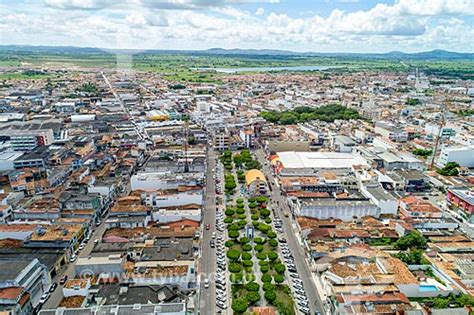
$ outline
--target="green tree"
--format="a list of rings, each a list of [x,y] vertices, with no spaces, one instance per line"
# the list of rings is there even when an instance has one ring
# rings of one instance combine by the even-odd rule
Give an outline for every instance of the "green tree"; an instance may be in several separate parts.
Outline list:
[[[274,261],[278,259],[278,254],[275,252],[269,252],[268,255],[268,259],[272,261]]]
[[[285,277],[279,274],[275,275],[274,274],[274,279],[275,283],[281,284],[282,283],[283,283],[285,278],[283,278]]]
[[[250,253],[244,252],[243,251],[242,255],[241,255],[243,260],[251,260],[252,256]]]
[[[232,305],[231,307],[234,312],[238,314],[241,314],[246,312],[248,308],[248,303],[246,299],[240,298],[242,299],[233,299]]]
[[[260,285],[258,283],[254,282],[250,282],[245,285],[245,287],[247,291],[251,291],[258,292],[260,288]]]
[[[247,292],[246,296],[246,300],[251,304],[253,304],[260,301],[261,298],[259,293],[254,291],[249,291],[251,292]]]
[[[228,231],[228,236],[231,238],[235,239],[239,237],[240,235],[241,234],[237,231],[235,230],[232,230]]]
[[[266,291],[264,295],[265,298],[269,303],[273,303],[271,302],[275,301],[276,297],[277,297],[275,291]]]
[[[420,233],[416,231],[413,231],[408,234],[407,235],[400,238],[395,242],[394,247],[397,249],[402,250],[406,250],[410,248],[425,248],[427,243],[427,241]]]
[[[276,289],[275,285],[270,283],[270,281],[266,282],[264,282],[263,287],[262,286],[263,291],[275,291]]]
[[[282,274],[284,273],[286,269],[285,265],[284,265],[280,263],[281,264],[276,264],[274,267],[274,269],[277,273]]]
[[[272,277],[268,274],[263,274],[261,278],[262,282],[266,283],[270,283],[272,281]]]
[[[241,255],[241,252],[238,250],[234,250],[236,249],[227,251],[226,256],[231,260],[235,261],[239,259]]]
[[[457,176],[459,173],[458,167],[459,169],[459,164],[455,162],[449,162],[442,168],[437,170],[438,174],[445,176]]]
[[[230,263],[228,268],[230,272],[234,273],[238,273],[241,272],[242,268],[240,264],[238,263]]]

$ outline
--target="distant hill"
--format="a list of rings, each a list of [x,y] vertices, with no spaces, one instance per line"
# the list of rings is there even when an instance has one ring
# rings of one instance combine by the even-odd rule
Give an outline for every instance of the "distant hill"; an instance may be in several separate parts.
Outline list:
[[[474,60],[474,53],[461,53],[448,51],[439,49],[425,52],[413,53],[407,53],[399,51],[394,51],[386,53],[336,53],[302,52],[295,52],[283,50],[261,49],[233,49],[213,48],[205,50],[129,50],[107,49],[84,47],[62,46],[39,46],[17,45],[0,45],[0,53],[22,53],[39,54],[43,53],[52,54],[64,54],[77,55],[98,54],[129,53],[152,54],[178,54],[201,55],[217,55],[240,56],[275,56],[287,57],[294,56],[307,57],[311,56],[332,57],[361,58],[396,59],[418,59],[422,60],[437,59],[455,59],[459,60],[461,59]]]

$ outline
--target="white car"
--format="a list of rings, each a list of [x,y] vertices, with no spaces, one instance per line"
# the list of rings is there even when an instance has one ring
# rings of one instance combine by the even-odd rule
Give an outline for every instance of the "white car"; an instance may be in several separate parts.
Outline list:
[[[209,288],[209,279],[206,278],[204,281],[204,288]]]
[[[39,301],[40,304],[43,304],[49,299],[50,295],[49,293],[44,293],[41,297]]]
[[[79,250],[83,250],[85,248],[86,244],[85,243],[81,243],[79,247]]]
[[[216,238],[216,232],[212,232],[212,237],[211,235],[212,239],[214,239]]]
[[[75,262],[77,259],[77,255],[72,255],[69,260],[71,262]]]

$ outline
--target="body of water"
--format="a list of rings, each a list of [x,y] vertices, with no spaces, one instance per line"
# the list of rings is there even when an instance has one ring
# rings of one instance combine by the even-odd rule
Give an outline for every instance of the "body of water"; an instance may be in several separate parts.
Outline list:
[[[421,292],[432,292],[439,291],[438,288],[434,285],[420,285],[419,290]]]
[[[232,74],[230,73],[253,72],[259,72],[282,71],[318,71],[330,69],[338,67],[335,66],[282,66],[278,67],[251,67],[229,68],[196,68],[197,70],[201,70],[214,71],[222,73],[227,73]]]

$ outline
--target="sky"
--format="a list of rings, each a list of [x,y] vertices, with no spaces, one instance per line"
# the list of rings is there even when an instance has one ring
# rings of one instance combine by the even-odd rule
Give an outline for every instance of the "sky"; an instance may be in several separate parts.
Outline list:
[[[387,0],[383,1],[363,0],[0,0],[0,45],[18,44],[23,45],[68,46],[132,49],[184,49],[189,50],[214,48],[277,49],[304,52],[383,52],[396,51],[415,52],[439,49],[462,52],[474,52],[474,0]]]

